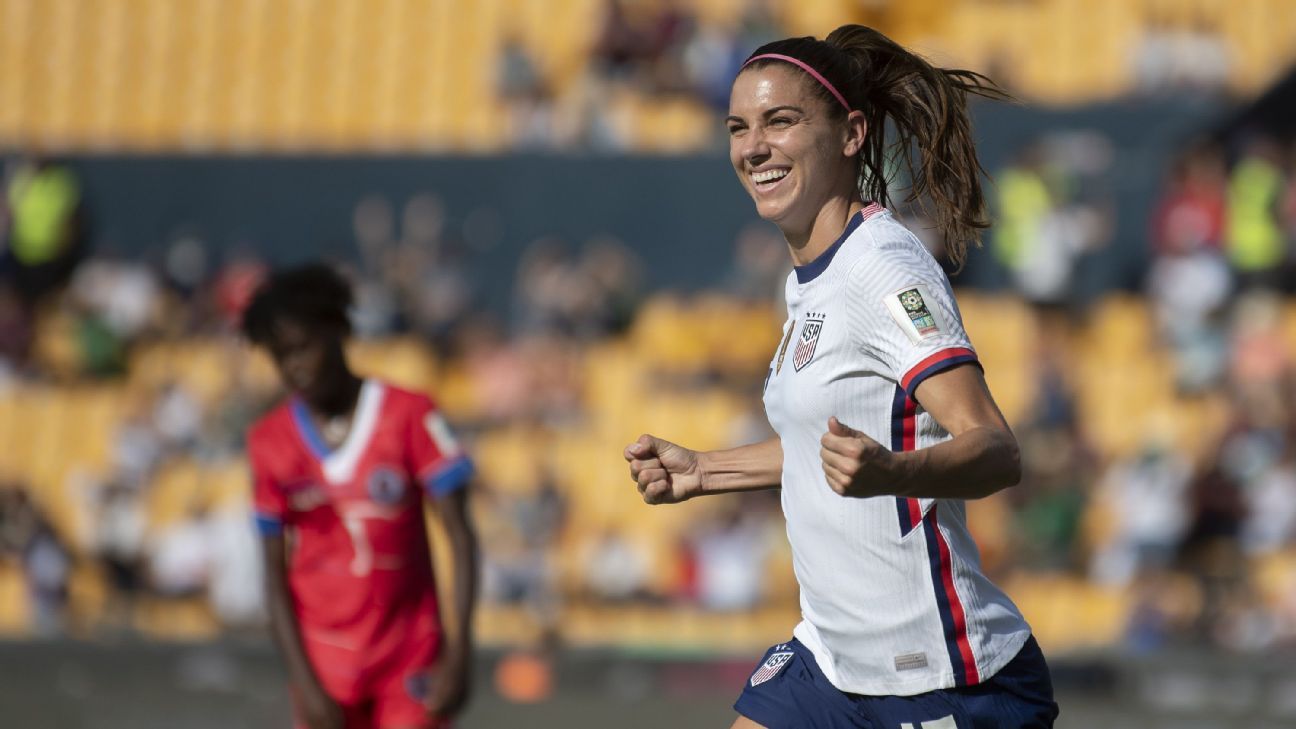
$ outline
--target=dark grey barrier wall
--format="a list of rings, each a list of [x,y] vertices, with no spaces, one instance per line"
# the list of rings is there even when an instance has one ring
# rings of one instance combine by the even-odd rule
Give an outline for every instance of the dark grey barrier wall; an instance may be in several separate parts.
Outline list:
[[[495,244],[472,255],[472,271],[493,293],[492,304],[504,304],[520,251],[538,236],[557,235],[578,246],[591,236],[609,232],[630,244],[645,259],[648,286],[694,288],[716,282],[727,266],[737,230],[756,219],[752,205],[741,190],[724,154],[682,157],[540,155],[407,157],[196,157],[79,157],[69,161],[82,176],[95,245],[133,255],[155,255],[178,231],[194,230],[219,250],[252,246],[274,262],[291,262],[314,256],[354,257],[351,218],[356,201],[371,193],[383,194],[399,208],[410,196],[426,190],[444,199],[453,231],[461,231],[466,220],[486,231]],[[977,105],[976,131],[984,163],[992,172],[1004,166],[1023,143],[1052,130],[1095,130],[1109,137],[1114,145],[1114,165],[1101,182],[1117,216],[1112,245],[1082,264],[1081,287],[1088,292],[1138,285],[1145,257],[1147,220],[1170,156],[1190,136],[1224,112],[1217,102],[1165,99],[1065,110],[998,104]],[[986,286],[997,282],[989,254],[975,254],[964,276],[964,283]]]
[[[217,248],[253,247],[275,262],[290,262],[317,255],[354,257],[351,217],[356,203],[367,194],[382,194],[400,208],[411,195],[431,191],[445,202],[454,233],[469,219],[498,230],[498,243],[475,257],[486,272],[511,274],[519,252],[531,239],[557,234],[578,245],[592,235],[615,233],[649,260],[650,284],[700,285],[713,279],[728,258],[736,231],[755,217],[752,206],[722,158],[510,156],[504,157],[258,157],[87,157],[71,161],[84,180],[89,214],[97,245],[135,254],[153,252],[180,230],[194,230]]]

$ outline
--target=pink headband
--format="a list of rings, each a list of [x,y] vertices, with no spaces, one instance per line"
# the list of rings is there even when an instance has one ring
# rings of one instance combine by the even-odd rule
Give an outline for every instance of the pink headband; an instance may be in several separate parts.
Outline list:
[[[755,56],[749,59],[743,64],[744,68],[757,60],[770,59],[781,60],[796,65],[810,75],[833,95],[849,114],[852,110],[844,97],[827,79],[803,61],[787,55],[770,53]]]

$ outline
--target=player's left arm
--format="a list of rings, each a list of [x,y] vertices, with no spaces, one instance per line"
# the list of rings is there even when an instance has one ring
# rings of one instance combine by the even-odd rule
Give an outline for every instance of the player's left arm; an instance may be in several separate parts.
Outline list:
[[[478,545],[468,509],[469,495],[472,489],[475,467],[430,398],[420,397],[413,404],[407,425],[409,469],[423,485],[434,518],[447,538],[452,565],[450,605],[450,624],[443,624],[443,649],[432,672],[426,706],[432,716],[442,719],[450,718],[460,711],[468,698],[473,644],[471,629],[477,589]]]
[[[913,451],[894,453],[877,442],[831,418],[821,442],[821,458],[830,487],[842,495],[860,497],[890,495],[913,498],[979,499],[1016,484],[1021,478],[1020,455],[1016,439],[990,393],[980,367],[964,363],[924,378],[914,392],[915,399],[953,438],[934,446]]]
[[[466,702],[470,692],[473,647],[472,622],[476,602],[479,546],[468,509],[468,495],[471,489],[467,485],[436,496],[433,502],[433,513],[448,540],[453,567],[451,598],[453,623],[444,627],[445,648],[435,670],[427,704],[429,712],[437,717],[448,718],[458,713]]]

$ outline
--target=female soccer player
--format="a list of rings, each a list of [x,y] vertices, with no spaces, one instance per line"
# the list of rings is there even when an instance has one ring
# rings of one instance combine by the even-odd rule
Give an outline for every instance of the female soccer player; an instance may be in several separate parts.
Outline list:
[[[965,525],[964,499],[983,497],[1018,482],[1020,471],[1016,441],[988,390],[944,273],[915,237],[888,212],[886,125],[896,132],[890,152],[910,160],[914,196],[928,201],[956,262],[987,225],[965,95],[1002,96],[986,79],[972,72],[935,68],[874,30],[854,25],[841,27],[823,40],[796,37],[767,44],[753,53],[733,84],[728,119],[731,163],[761,216],[783,230],[795,267],[786,284],[788,319],[767,375],[763,402],[778,438],[730,450],[699,452],[644,434],[624,454],[643,500],[650,504],[675,503],[698,495],[780,487],[803,613],[790,641],[771,647],[737,699],[735,727],[915,728],[1050,727],[1057,713],[1046,663],[1018,609],[980,570],[978,554]]]
[[[315,265],[274,274],[257,291],[242,318],[246,337],[269,352],[291,397],[253,426],[247,440],[254,478],[254,509],[262,538],[272,632],[285,657],[299,722],[309,729],[424,729],[445,727],[467,696],[471,651],[470,626],[474,600],[478,549],[465,506],[472,468],[430,398],[354,374],[346,362],[343,344],[350,331],[347,312],[353,298],[348,284],[331,268]],[[453,559],[454,626],[442,631],[424,514],[426,502],[447,532]]]

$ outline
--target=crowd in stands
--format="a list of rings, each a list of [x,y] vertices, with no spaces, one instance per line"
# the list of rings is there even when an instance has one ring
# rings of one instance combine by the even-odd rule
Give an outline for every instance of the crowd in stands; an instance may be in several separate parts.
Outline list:
[[[1024,147],[1012,168],[1000,174],[990,251],[1016,292],[967,294],[964,312],[995,386],[995,350],[1019,351],[1017,397],[1003,397],[1023,448],[1023,483],[971,509],[988,570],[1009,582],[1057,577],[1122,596],[1120,622],[1108,639],[1148,651],[1179,640],[1259,650],[1296,642],[1296,315],[1289,297],[1296,285],[1296,152],[1274,140],[1255,139],[1236,151],[1205,142],[1188,146],[1167,176],[1163,198],[1148,220],[1146,291],[1138,297],[1077,302],[1071,285],[1076,260],[1112,242],[1113,209],[1103,195],[1103,140],[1075,134]],[[713,448],[766,438],[758,387],[782,315],[777,302],[787,263],[780,239],[756,224],[735,240],[732,270],[717,273],[714,291],[686,299],[644,290],[637,253],[612,238],[535,240],[510,275],[514,304],[501,317],[479,307],[482,283],[469,274],[472,251],[455,243],[438,198],[421,193],[399,202],[378,195],[358,201],[353,219],[356,255],[340,262],[357,286],[358,369],[396,367],[410,383],[436,391],[483,466],[475,507],[483,541],[485,606],[521,610],[543,635],[560,636],[572,605],[686,607],[700,612],[742,615],[772,607],[795,612],[795,589],[775,493],[651,511],[638,503],[619,456],[621,442],[650,427]],[[17,409],[0,416],[13,447],[0,463],[0,565],[22,578],[26,619],[0,625],[36,632],[137,629],[140,613],[167,604],[200,605],[214,625],[256,626],[261,600],[255,539],[247,515],[241,441],[245,426],[280,395],[267,363],[251,358],[232,335],[239,311],[266,267],[254,253],[212,251],[196,236],[180,235],[154,261],[125,258],[93,247],[75,177],[57,163],[23,158],[6,166],[0,249],[0,408],[35,393],[102,391],[106,416],[73,411],[64,430],[92,444],[32,441]],[[1136,377],[1133,388],[1166,393],[1130,405],[1122,443],[1104,431],[1102,378]],[[1174,418],[1187,410],[1207,413],[1190,432]]]
[[[669,124],[669,135],[641,128],[629,117],[649,115],[643,110],[681,105],[697,113],[727,110],[730,85],[748,54],[762,44],[790,34],[789,10],[773,0],[744,3],[739,11],[719,17],[702,11],[696,4],[677,0],[648,3],[605,0],[588,39],[588,56],[579,73],[558,79],[546,74],[535,48],[515,32],[503,41],[495,68],[495,95],[508,117],[507,146],[520,150],[551,149],[609,151],[648,149],[704,150],[720,147],[725,139],[718,124],[694,123]],[[1195,12],[1149,5],[1144,12],[1134,12],[1129,20],[1134,27],[1121,29],[1127,38],[1124,94],[1160,100],[1190,94],[1207,99],[1227,98],[1239,55],[1208,7]],[[989,74],[1010,91],[1023,92],[1022,67],[999,55],[1015,53],[1015,48],[989,50]],[[936,30],[919,44],[925,52],[943,60],[952,40]],[[877,23],[886,31],[887,14],[863,12],[856,22]]]

